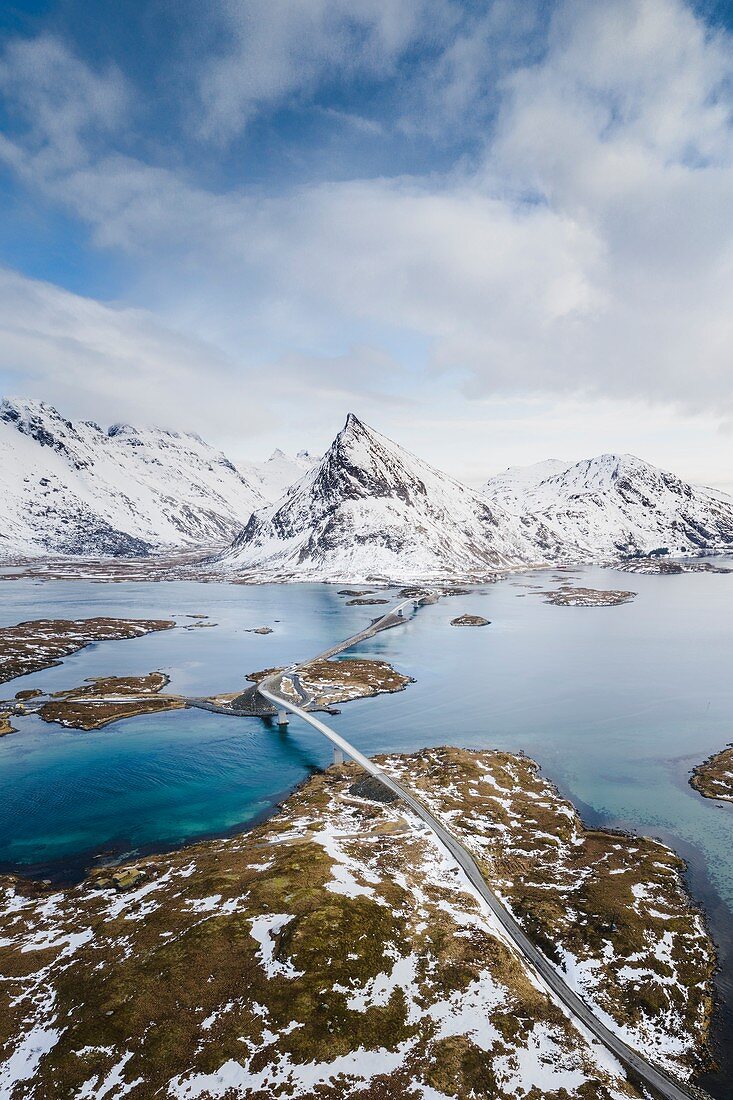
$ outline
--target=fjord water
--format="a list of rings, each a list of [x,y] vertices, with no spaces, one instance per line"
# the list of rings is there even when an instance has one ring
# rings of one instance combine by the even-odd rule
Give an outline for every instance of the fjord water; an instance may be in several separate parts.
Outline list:
[[[581,608],[548,606],[536,588],[556,587],[551,570],[519,576],[422,608],[407,625],[387,631],[359,646],[358,655],[383,658],[417,680],[402,693],[346,704],[332,726],[367,753],[405,751],[441,744],[522,750],[537,760],[588,821],[660,836],[689,860],[691,888],[705,903],[716,936],[727,951],[733,920],[733,806],[704,799],[687,785],[691,767],[733,740],[733,574],[634,575],[595,568],[576,569],[578,586],[635,589],[636,601],[619,607]],[[238,719],[192,710],[136,718],[96,732],[67,731],[33,717],[19,720],[20,732],[0,739],[0,860],[4,868],[51,874],[85,864],[98,854],[168,846],[241,827],[266,812],[310,772],[329,763],[329,746],[295,719],[285,734],[255,719]],[[171,690],[193,695],[237,690],[251,671],[309,657],[363,626],[380,608],[349,607],[334,585],[250,586],[179,582],[108,584],[14,580],[0,583],[0,624],[35,618],[104,615],[175,618],[182,625],[205,621],[216,626],[170,631],[129,641],[96,644],[64,660],[63,665],[19,679],[0,690],[7,698],[21,688],[66,689],[91,676],[137,674],[161,668],[171,676]],[[466,611],[492,620],[486,628],[452,628],[449,620]],[[275,630],[267,637],[246,632],[264,624]],[[184,617],[206,612],[208,621]]]
[[[331,724],[366,752],[407,751],[434,744],[521,749],[538,760],[546,773],[593,819],[673,838],[699,849],[713,884],[733,910],[733,807],[703,799],[687,785],[690,767],[733,740],[733,575],[636,576],[608,570],[578,569],[577,585],[636,589],[636,601],[619,607],[581,608],[549,606],[532,586],[557,587],[548,572],[519,576],[421,609],[410,622],[361,644],[357,654],[385,659],[417,680],[402,693],[349,703]],[[147,845],[164,846],[239,826],[263,812],[311,771],[329,763],[329,747],[295,719],[285,735],[255,719],[239,719],[193,710],[136,718],[93,732],[66,730],[33,717],[18,720],[19,733],[0,739],[0,860],[5,866],[71,860],[82,852]],[[131,675],[161,669],[171,677],[170,690],[193,695],[237,690],[251,671],[308,657],[362,627],[380,608],[350,606],[330,585],[250,586],[179,582],[106,584],[17,580],[0,583],[0,626],[31,618],[106,615],[176,618],[181,627],[203,621],[215,625],[165,632],[127,641],[97,643],[65,659],[60,666],[26,676],[0,688],[5,698],[22,688],[67,689],[97,675]],[[492,620],[487,628],[450,627],[451,618],[472,611]],[[274,627],[271,636],[246,632],[262,624]],[[185,617],[206,612],[208,621]]]

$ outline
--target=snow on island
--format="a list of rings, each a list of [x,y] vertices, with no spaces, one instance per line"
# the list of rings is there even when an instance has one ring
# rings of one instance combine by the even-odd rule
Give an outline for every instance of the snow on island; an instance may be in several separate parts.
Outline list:
[[[569,585],[563,585],[559,589],[546,591],[542,593],[545,597],[545,602],[558,606],[572,606],[595,607],[615,606],[630,602],[636,597],[636,592],[620,590],[599,590],[580,587],[576,588]]]
[[[268,822],[233,838],[206,842],[111,869],[64,889],[5,876],[0,882],[2,1094],[40,1100],[53,1095],[203,1098],[335,1095],[404,1095],[406,1088],[434,1100],[479,1094],[507,1100],[549,1095],[626,1100],[639,1096],[616,1062],[575,1025],[508,945],[496,920],[431,833],[398,801],[382,801],[351,765],[314,775]],[[574,810],[523,756],[444,748],[382,759],[383,766],[413,787],[476,854],[489,881],[552,961],[627,1041],[686,1078],[704,1061],[711,1005],[712,944],[682,885],[682,860],[656,841],[584,828]]]
[[[695,767],[689,783],[701,794],[705,797],[724,801],[733,802],[733,744],[713,755],[701,764]]]
[[[17,677],[58,665],[61,658],[78,651],[93,642],[134,638],[156,631],[171,629],[176,625],[173,621],[98,617],[82,620],[47,619],[23,622],[19,624],[0,628],[0,684]]]
[[[0,736],[17,730],[10,725],[10,717],[36,713],[42,720],[81,730],[96,730],[115,722],[141,715],[196,706],[242,717],[265,717],[274,711],[253,688],[205,697],[190,698],[162,691],[169,684],[169,677],[162,672],[155,671],[143,675],[94,677],[80,686],[46,695],[39,690],[18,693],[15,699],[4,702],[0,711]],[[334,705],[357,699],[403,690],[412,680],[381,660],[348,658],[341,660],[315,660],[300,669],[299,680],[308,697],[307,708],[333,711]],[[303,699],[291,678],[283,677],[282,692],[301,706]],[[279,670],[268,669],[248,675],[247,679],[255,683]]]

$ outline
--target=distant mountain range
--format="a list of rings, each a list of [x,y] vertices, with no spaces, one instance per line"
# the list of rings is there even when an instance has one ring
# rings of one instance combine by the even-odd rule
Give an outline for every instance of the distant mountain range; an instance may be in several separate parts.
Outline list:
[[[476,578],[504,568],[551,562],[612,561],[657,551],[678,555],[733,549],[733,498],[711,489],[695,487],[630,455],[603,455],[573,464],[552,459],[529,467],[513,467],[474,490],[436,470],[352,415],[321,459],[300,451],[294,458],[278,450],[265,463],[234,463],[195,435],[117,424],[105,430],[92,422],[71,422],[42,402],[6,400],[0,404],[0,552],[4,557],[50,555],[125,556],[184,547],[219,547],[211,567],[226,575],[287,580],[330,580]]]
[[[551,460],[523,468],[512,468],[489,480],[483,488],[484,495],[524,520],[535,524],[562,559],[578,561],[621,558],[665,549],[671,555],[682,555],[733,547],[733,498],[719,491],[695,486],[630,454],[605,454],[572,464]]]
[[[0,405],[0,550],[4,556],[50,554],[102,556],[136,555],[160,548],[220,544],[234,537],[252,512],[280,492],[280,484],[301,475],[307,463],[276,452],[269,461],[240,471],[228,458],[195,435],[116,424],[106,429],[92,422],[71,422],[46,403],[6,399]]]

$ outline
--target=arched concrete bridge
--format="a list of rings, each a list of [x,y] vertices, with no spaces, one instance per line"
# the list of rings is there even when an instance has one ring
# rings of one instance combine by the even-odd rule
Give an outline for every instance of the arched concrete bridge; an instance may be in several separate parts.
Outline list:
[[[333,744],[337,763],[347,756],[399,797],[431,830],[443,847],[465,873],[474,888],[498,920],[519,955],[539,976],[545,985],[567,1009],[580,1029],[590,1032],[623,1066],[631,1082],[648,1090],[660,1100],[709,1100],[708,1094],[697,1088],[680,1082],[629,1046],[600,1020],[591,1006],[575,993],[554,966],[526,935],[512,913],[489,887],[472,855],[463,845],[410,790],[392,778],[346,740],[304,708],[310,702],[298,679],[298,669],[309,661],[280,671],[260,682],[256,689],[280,714],[291,712],[313,727]],[[311,660],[324,659],[334,656],[383,630],[404,623],[403,610],[411,604],[415,610],[426,596],[403,601],[375,620],[368,627]],[[282,693],[281,681],[284,676],[289,678],[300,695],[301,707]]]

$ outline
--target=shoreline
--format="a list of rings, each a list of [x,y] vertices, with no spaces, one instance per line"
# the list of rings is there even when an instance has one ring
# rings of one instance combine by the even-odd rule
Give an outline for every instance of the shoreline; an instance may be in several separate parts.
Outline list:
[[[222,550],[221,546],[159,552],[141,557],[116,557],[110,558],[70,556],[27,558],[16,555],[0,561],[0,581],[30,580],[35,582],[63,580],[103,583],[191,582],[254,586],[270,585],[371,585],[384,589],[412,586],[439,588],[476,587],[519,575],[590,568],[608,569],[631,573],[642,572],[639,567],[648,564],[647,575],[677,575],[676,570],[666,571],[663,563],[692,563],[733,555],[733,546],[710,547],[693,554],[656,556],[640,554],[624,558],[595,558],[529,562],[515,565],[489,566],[485,570],[468,574],[403,575],[398,577],[381,575],[302,576],[291,573],[272,575],[256,571],[239,575],[219,571],[201,572],[196,567],[210,564]]]
[[[226,831],[217,830],[171,844],[146,846],[132,849],[121,848],[114,857],[117,862],[124,862],[128,852],[134,858],[142,858],[140,854],[148,851],[152,855],[160,855],[186,849],[205,841],[233,837],[248,833],[260,823],[268,820],[276,814],[284,802],[293,796],[303,784],[309,782],[307,777],[285,792],[278,795],[268,807],[248,821],[239,823]],[[56,869],[47,865],[25,865],[32,867],[32,874],[27,876],[25,866],[22,870],[16,865],[9,865],[6,870],[30,881],[38,881],[43,871],[54,874]],[[708,908],[705,898],[701,898],[694,890],[689,890],[698,906],[702,905],[707,922]],[[619,835],[635,838],[644,834],[632,828],[621,828]],[[677,836],[666,841],[678,853],[683,854],[683,845]],[[698,863],[697,874],[693,876],[689,866],[685,876],[698,877],[705,871],[702,863]],[[587,824],[588,818],[581,812],[582,820]],[[733,1004],[732,1000],[728,999],[728,1005]],[[575,799],[570,800],[577,806]],[[64,881],[57,877],[56,881]]]
[[[117,912],[132,904],[137,904],[135,899],[148,895],[156,882],[163,883],[170,874],[170,868],[196,867],[198,873],[187,879],[185,891],[189,894],[211,893],[215,890],[221,890],[223,881],[229,881],[235,868],[239,853],[262,851],[263,841],[268,837],[275,839],[285,830],[283,837],[286,842],[268,850],[268,857],[262,865],[262,873],[258,881],[258,890],[269,890],[268,883],[269,877],[265,872],[274,854],[281,853],[301,875],[300,862],[292,863],[293,858],[298,858],[295,848],[292,856],[288,855],[288,844],[300,845],[305,844],[302,855],[307,856],[310,831],[317,826],[308,824],[309,808],[311,813],[320,806],[321,821],[317,828],[326,830],[326,835],[331,835],[330,830],[335,829],[334,836],[346,837],[352,830],[337,823],[336,809],[331,810],[329,801],[325,807],[322,801],[323,793],[331,792],[338,795],[347,813],[357,813],[357,817],[364,820],[364,828],[375,830],[375,838],[382,837],[378,844],[396,845],[395,857],[403,851],[402,832],[386,825],[391,819],[403,820],[407,828],[407,836],[411,845],[415,843],[421,834],[416,822],[410,820],[411,816],[399,802],[394,802],[385,807],[380,803],[369,802],[371,795],[353,792],[351,784],[356,783],[358,788],[362,781],[362,772],[353,766],[335,766],[309,777],[292,792],[288,796],[280,806],[271,808],[266,821],[258,827],[251,821],[247,830],[240,830],[237,835],[220,842],[221,838],[199,841],[185,845],[172,851],[168,859],[165,854],[155,857],[144,859],[137,853],[134,862],[142,865],[143,876],[143,886],[137,893],[134,884],[131,892],[125,889],[116,891],[107,889],[101,898],[104,904],[109,904]],[[465,788],[455,786],[457,779],[462,783],[467,780],[470,786],[474,781],[471,777],[475,775],[480,778],[484,771],[488,771],[492,777],[490,787],[484,784],[482,798],[488,798],[492,807],[496,804],[491,800],[498,797],[493,788],[497,781],[501,791],[506,780],[503,776],[502,768],[520,768],[519,774],[525,777],[526,784],[515,790],[510,797],[518,799],[516,803],[517,807],[526,804],[531,810],[529,817],[512,827],[520,830],[517,836],[524,835],[523,830],[529,830],[526,836],[540,838],[547,827],[552,831],[557,827],[561,830],[557,837],[563,837],[561,843],[569,853],[573,853],[573,830],[566,834],[566,826],[561,823],[566,821],[564,807],[567,801],[558,794],[549,797],[555,816],[548,818],[546,824],[543,810],[540,816],[533,820],[533,816],[548,796],[545,792],[556,791],[555,785],[547,781],[536,766],[527,757],[521,758],[513,754],[503,753],[497,750],[481,750],[469,751],[446,748],[422,750],[422,752],[396,755],[390,754],[383,760],[390,765],[390,771],[396,768],[399,775],[400,766],[409,767],[411,771],[417,768],[418,789],[423,790],[420,783],[432,776],[434,767],[439,766],[445,776],[445,784],[440,786],[440,797],[448,799],[443,808],[448,813],[452,798],[458,797],[458,792]],[[595,861],[593,846],[600,838],[606,846],[605,850],[612,854],[619,846],[614,843],[614,838],[627,839],[632,843],[622,846],[624,853],[628,849],[628,857],[619,852],[616,858],[621,860],[620,866],[628,867],[632,873],[632,883],[637,881],[635,876],[650,858],[654,860],[661,858],[662,848],[657,849],[653,841],[651,847],[638,844],[640,839],[630,834],[626,837],[619,831],[600,833],[594,827],[583,829],[581,834],[584,838],[583,843],[589,846],[587,858]],[[44,899],[53,893],[57,904],[61,906],[59,913],[63,913],[67,904],[62,898],[77,899],[97,898],[99,894],[94,885],[94,876],[89,876],[78,885],[69,889],[65,895],[59,894],[58,887],[33,880],[29,881],[15,876],[10,876],[9,885],[14,884],[24,894],[30,893],[37,901],[38,905],[43,906]],[[363,893],[367,896],[377,888],[374,884],[378,881],[365,870],[356,872],[360,866],[353,862],[354,854],[340,858],[347,859],[346,865],[349,869],[347,882],[351,882],[354,875],[365,885],[357,887],[348,887],[344,901],[349,909],[354,904],[361,911],[359,898]],[[655,872],[655,877],[648,880],[649,882],[664,883],[665,881],[674,885],[678,872],[672,869],[677,858],[673,853],[667,852],[672,862],[665,860],[664,865],[668,870]],[[628,885],[624,886],[620,879],[608,877],[608,870],[601,872],[597,866],[594,874],[601,873],[601,877],[609,886],[613,884],[614,890],[628,890]],[[665,887],[663,894],[658,895],[658,901],[665,909],[674,903],[672,899],[675,895],[666,892],[669,887]],[[528,885],[543,878],[541,869],[544,865],[541,858],[529,878]],[[393,889],[392,881],[396,876],[391,872],[380,879],[381,885],[379,889]],[[488,879],[492,883],[501,882],[504,872],[495,866]],[[204,869],[212,867],[212,859],[218,868],[218,879],[215,885],[210,880],[210,872]],[[72,933],[78,937],[87,925],[75,923],[63,926],[76,930]],[[277,895],[267,906],[277,911],[284,905]],[[465,831],[471,827],[467,821],[458,829],[458,835],[468,839],[470,835]],[[461,889],[459,882],[452,877],[454,871],[450,871],[451,897],[456,889]],[[467,811],[475,812],[476,808],[474,799],[463,800]],[[143,934],[144,928],[134,923],[125,927],[137,936],[138,927]],[[231,888],[241,890],[243,884],[239,882],[239,876],[235,874]],[[608,991],[614,988],[613,983],[606,989],[606,978],[599,978],[600,984],[599,989]],[[145,925],[151,919],[148,915],[150,902],[146,901],[142,905],[146,913]],[[562,898],[562,874],[553,887],[560,890]],[[353,834],[353,843],[358,844],[357,838],[361,836],[362,830],[358,829]],[[409,868],[409,861],[403,866],[401,856],[398,863],[402,869],[401,874]],[[490,857],[487,849],[485,857],[488,861],[486,868],[490,868],[494,857]],[[93,1002],[87,1003],[86,1012],[94,1012],[95,1006]],[[631,855],[642,847],[646,854],[638,857]],[[487,810],[482,804],[476,811],[480,814],[486,814]],[[343,887],[333,888],[337,898],[341,895]],[[499,852],[503,851],[503,841],[498,833]],[[624,962],[626,956],[622,953],[619,957],[619,965]],[[680,989],[693,989],[693,985],[683,984]],[[280,870],[272,873],[277,877],[272,882],[279,881]],[[285,902],[288,909],[296,903],[292,900]],[[640,903],[634,900],[631,904],[634,911]],[[655,930],[657,936],[661,935],[657,920]],[[128,919],[136,920],[133,908]],[[386,814],[384,828],[378,824]],[[331,840],[326,845],[326,851],[331,852]],[[342,873],[335,877],[339,884],[342,880]],[[689,911],[694,915],[698,911],[696,906]],[[133,966],[138,953],[133,950]],[[306,814],[305,824],[301,823],[304,810]],[[279,950],[274,958],[283,958]],[[70,988],[66,982],[68,997],[68,988],[75,989],[75,981]],[[366,880],[361,879],[362,872],[367,875]],[[199,884],[198,878],[202,873],[204,877]],[[131,862],[120,860],[117,865]],[[204,902],[196,902],[194,906],[201,906]],[[304,969],[302,965],[294,967],[298,970]],[[78,994],[83,997],[83,986]],[[698,1053],[701,1058],[703,1054],[701,1047]],[[367,842],[367,851],[373,850]],[[323,898],[335,896],[326,893]],[[672,1027],[671,1021],[663,1026]],[[306,857],[306,867],[311,865]],[[418,876],[417,885],[423,881]],[[256,862],[262,863],[262,855]],[[632,861],[628,864],[624,861],[628,858]],[[553,935],[550,927],[547,934]],[[98,954],[94,954],[93,959],[98,959]],[[94,934],[96,938],[99,933],[95,930]],[[548,825],[551,820],[556,825]],[[379,913],[379,905],[374,911]],[[645,917],[645,922],[652,919]],[[673,888],[678,889],[679,883]],[[471,793],[467,788],[465,793]],[[192,875],[187,870],[186,875]],[[647,947],[647,953],[652,949]],[[494,957],[489,953],[489,959]],[[87,893],[91,888],[92,894]],[[552,845],[548,851],[552,852]],[[175,924],[169,926],[174,929]],[[237,895],[242,898],[246,895]],[[354,901],[348,901],[353,897]],[[60,931],[54,935],[60,935]],[[558,942],[564,942],[562,938]],[[91,926],[97,928],[96,924]]]

